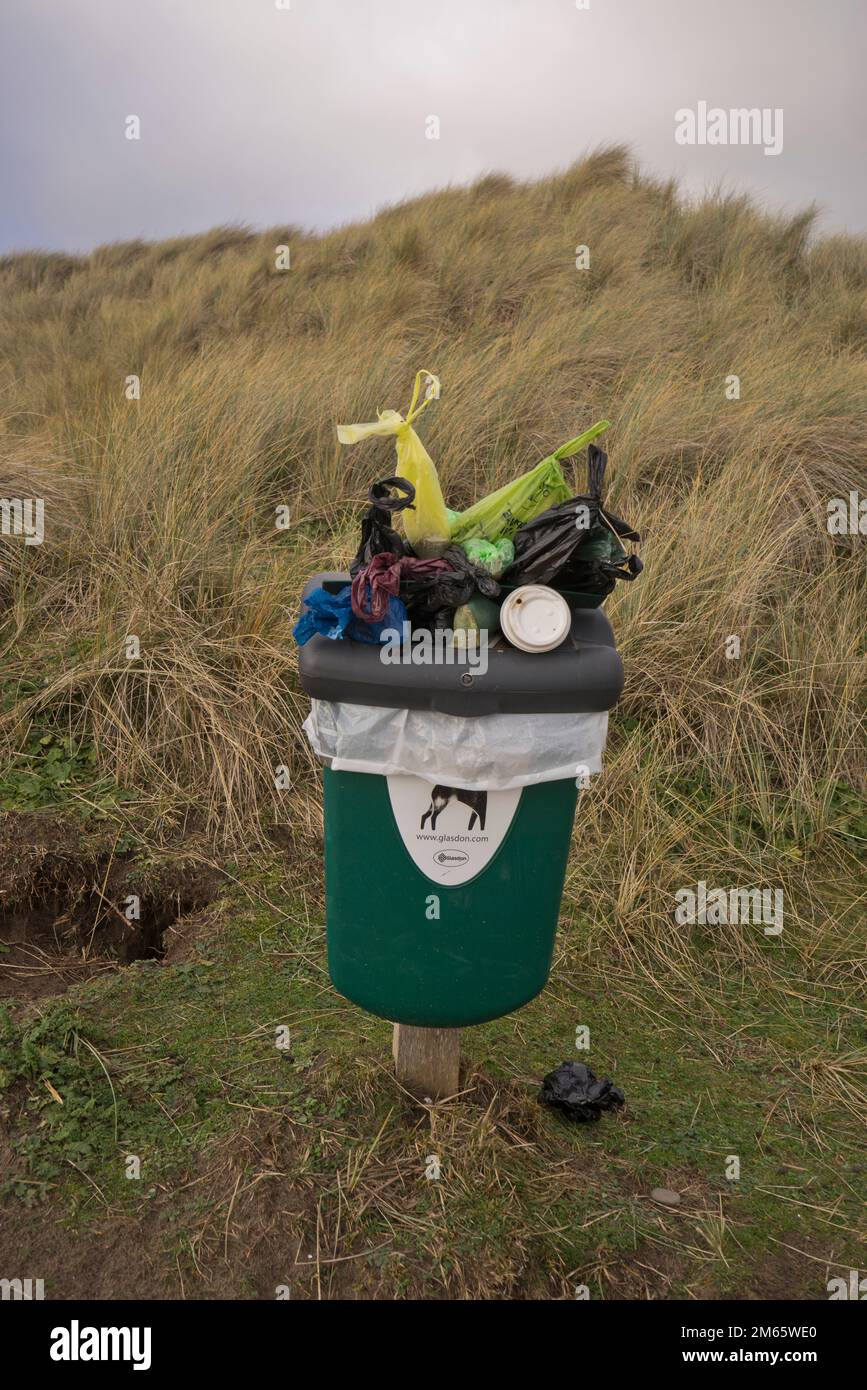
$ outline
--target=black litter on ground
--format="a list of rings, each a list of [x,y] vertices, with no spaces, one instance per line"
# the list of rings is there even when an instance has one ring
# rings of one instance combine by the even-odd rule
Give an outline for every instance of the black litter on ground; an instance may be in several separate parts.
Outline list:
[[[540,1102],[558,1110],[571,1120],[577,1122],[593,1122],[599,1119],[602,1111],[622,1106],[625,1102],[625,1097],[608,1078],[598,1079],[590,1068],[581,1062],[566,1061],[544,1077],[539,1097]]]

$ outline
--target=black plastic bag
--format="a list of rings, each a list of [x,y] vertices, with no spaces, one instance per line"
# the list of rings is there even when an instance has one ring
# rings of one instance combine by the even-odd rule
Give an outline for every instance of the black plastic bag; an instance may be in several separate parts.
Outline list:
[[[591,1069],[584,1064],[573,1061],[566,1061],[544,1077],[538,1101],[559,1110],[571,1120],[579,1122],[593,1122],[598,1120],[602,1111],[621,1106],[625,1103],[625,1097],[608,1078],[597,1079]]]
[[[450,626],[454,610],[466,603],[475,595],[480,593],[490,598],[497,598],[500,593],[500,585],[487,570],[470,561],[461,546],[451,544],[440,557],[450,568],[425,579],[410,578],[401,583],[400,597],[406,603],[414,627],[442,628]]]
[[[407,508],[414,509],[415,487],[405,478],[394,476],[375,482],[371,487],[368,494],[370,505],[362,520],[361,541],[356,555],[350,567],[350,573],[354,577],[357,572],[369,564],[374,555],[389,551],[399,558],[405,556],[413,557],[415,553],[410,544],[390,524],[390,515]],[[398,494],[393,496],[392,489]]]
[[[553,584],[560,590],[608,595],[614,587],[616,579],[633,580],[642,571],[642,562],[636,554],[628,556],[620,543],[621,538],[639,544],[641,535],[620,518],[602,507],[601,490],[608,455],[591,443],[588,448],[588,492],[552,507],[521,527],[515,535],[515,561],[502,577],[506,585],[519,585],[527,583]]]

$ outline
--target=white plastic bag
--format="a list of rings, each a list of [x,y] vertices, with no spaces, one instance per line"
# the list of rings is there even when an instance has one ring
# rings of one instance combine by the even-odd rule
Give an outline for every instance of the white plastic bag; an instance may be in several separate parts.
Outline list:
[[[608,725],[608,713],[496,714],[470,719],[429,710],[395,709],[347,703],[312,700],[310,714],[303,727],[314,752],[335,770],[387,775],[401,773],[417,776],[432,784],[442,784],[466,790],[503,790],[600,772]]]

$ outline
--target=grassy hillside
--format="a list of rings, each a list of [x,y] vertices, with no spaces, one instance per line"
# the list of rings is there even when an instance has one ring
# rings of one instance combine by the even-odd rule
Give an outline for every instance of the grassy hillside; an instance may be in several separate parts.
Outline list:
[[[6,1134],[15,1175],[5,1212],[16,1250],[27,1230],[46,1261],[58,1245],[33,1233],[71,1222],[82,1252],[106,1224],[151,1223],[143,1291],[271,1293],[289,1237],[317,1258],[299,1293],[565,1295],[582,1279],[604,1297],[740,1291],[823,1298],[826,1268],[857,1266],[854,1173],[864,1101],[864,538],[827,535],[826,500],[867,490],[867,242],[813,236],[811,214],[771,219],[737,195],[686,205],[673,187],[636,174],[622,150],[608,150],[542,182],[520,186],[499,175],[430,195],[320,238],[289,228],[107,246],[84,258],[30,252],[0,259],[0,495],[46,498],[45,544],[0,537],[0,806],[4,807],[0,921],[12,941],[29,904],[66,922],[54,945],[105,938],[107,909],[138,873],[157,933],[176,919],[182,957],[119,968],[111,939],[98,962],[82,947],[86,979],[53,958],[8,963],[12,1012],[0,1054],[12,1092]],[[423,1179],[432,1136],[387,1073],[387,1028],[334,997],[323,974],[320,805],[317,772],[298,730],[305,713],[290,634],[304,577],[350,559],[368,482],[393,470],[390,441],[339,449],[334,426],[406,406],[416,369],[439,374],[444,392],[420,426],[451,506],[461,508],[601,417],[611,418],[608,502],[643,531],[645,574],[607,602],[628,674],[603,777],[582,797],[551,988],[525,1012],[467,1035],[467,1094],[433,1119],[451,1176],[440,1187]],[[591,1066],[614,1075],[631,1100],[627,1117],[575,1134],[530,1103],[536,1081],[573,1049],[576,1023],[592,1024]],[[785,932],[674,925],[674,891],[697,884],[784,889]],[[133,1141],[150,1154],[152,1195],[124,1180],[120,1154]],[[287,1017],[300,1039],[290,1070],[260,1044]],[[687,1195],[680,1214],[648,1209],[647,1185],[678,1185]],[[177,1193],[195,1180],[207,1211],[199,1240]],[[186,892],[189,865],[223,870],[223,888]],[[75,1095],[58,1126],[45,1080],[58,1073]],[[722,1176],[729,1153],[743,1158],[740,1184]],[[272,1169],[284,1176],[280,1200],[264,1195]],[[292,769],[291,791],[275,789],[276,765]],[[245,1262],[255,1248],[262,1271],[245,1284]],[[276,270],[277,247],[290,247],[291,269]],[[575,268],[577,246],[590,247],[590,269]],[[213,1000],[224,1010],[216,1045]]]

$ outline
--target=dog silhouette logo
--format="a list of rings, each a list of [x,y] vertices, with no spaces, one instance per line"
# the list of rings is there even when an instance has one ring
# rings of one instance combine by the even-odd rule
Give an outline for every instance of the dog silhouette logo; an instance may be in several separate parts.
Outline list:
[[[473,791],[442,785],[435,785],[432,791],[430,805],[421,818],[419,830],[424,829],[429,819],[431,831],[436,831],[437,821],[441,813],[451,801],[456,800],[471,809],[467,829],[472,830],[477,824],[480,830],[484,831],[487,811],[487,790]]]

